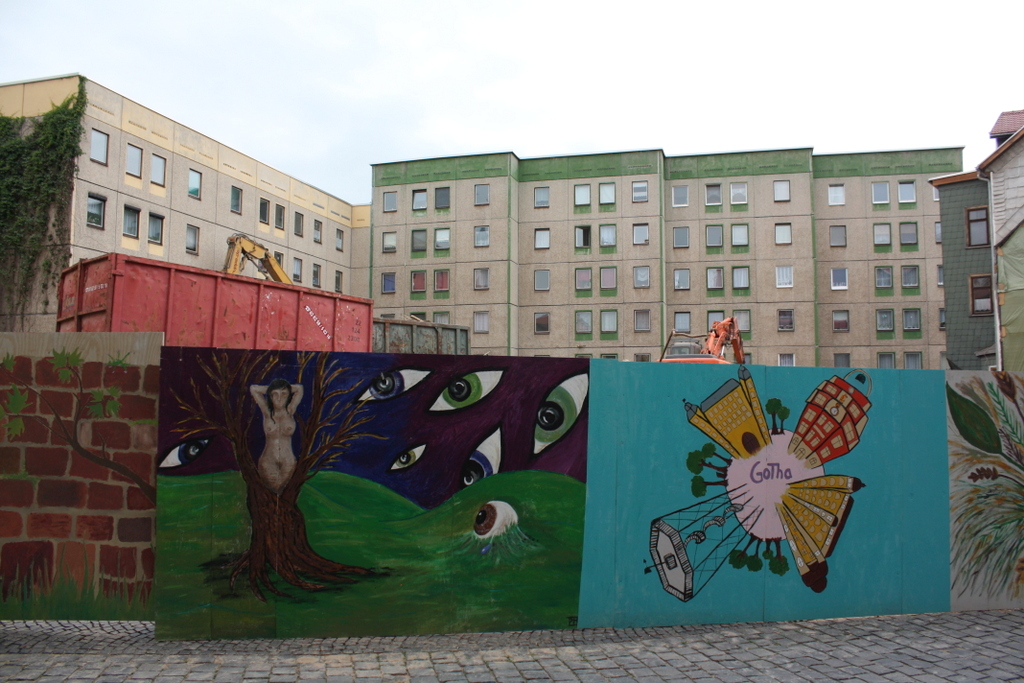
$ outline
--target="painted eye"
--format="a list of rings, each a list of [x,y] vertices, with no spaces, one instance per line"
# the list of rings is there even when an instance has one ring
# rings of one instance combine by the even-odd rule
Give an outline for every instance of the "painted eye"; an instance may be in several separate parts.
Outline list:
[[[464,462],[460,476],[460,487],[465,488],[499,471],[502,457],[501,450],[501,432],[499,428],[477,446],[472,455]]]
[[[425,449],[425,444],[409,450],[403,453],[396,458],[389,469],[393,471],[396,470],[401,470],[409,467],[418,461]]]
[[[474,404],[490,393],[498,383],[504,371],[496,370],[494,371],[482,371],[470,373],[457,378],[450,383],[439,396],[429,410],[434,411],[445,411],[463,408]]]
[[[178,467],[188,464],[196,460],[210,442],[211,438],[196,438],[184,442],[172,448],[164,457],[159,465],[159,469],[166,469]]]
[[[474,522],[474,533],[481,538],[492,538],[502,534],[510,527],[518,523],[518,517],[514,507],[503,501],[489,501],[478,510]]]
[[[430,371],[410,369],[384,371],[373,379],[368,389],[359,397],[359,401],[374,400],[385,400],[393,398],[407,391],[420,382],[428,375]]]
[[[582,409],[587,396],[589,385],[588,375],[584,373],[569,378],[552,390],[538,408],[536,420],[534,454],[536,455],[562,437],[576,421]]]

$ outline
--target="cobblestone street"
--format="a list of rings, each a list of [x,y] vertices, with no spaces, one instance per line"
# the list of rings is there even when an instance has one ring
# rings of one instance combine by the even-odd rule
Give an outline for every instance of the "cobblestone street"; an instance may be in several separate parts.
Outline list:
[[[732,683],[747,681],[1024,681],[1024,611],[1016,610],[793,622],[633,629],[595,629],[403,637],[222,641],[154,641],[152,622],[0,622],[0,681],[152,681],[162,683],[181,681],[353,681],[470,682],[551,680],[589,682],[634,680],[648,682],[685,680]]]

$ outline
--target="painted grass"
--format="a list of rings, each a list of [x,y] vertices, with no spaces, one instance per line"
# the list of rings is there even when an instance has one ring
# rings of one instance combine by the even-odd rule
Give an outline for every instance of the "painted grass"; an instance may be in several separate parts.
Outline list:
[[[48,590],[31,590],[31,585],[15,581],[15,585],[21,584],[22,590],[8,596],[6,600],[0,601],[0,620],[152,620],[154,616],[153,603],[140,594],[141,582],[123,580],[119,582],[115,591],[108,595],[93,589],[93,581],[88,573],[80,584],[65,571],[58,569],[57,575]]]

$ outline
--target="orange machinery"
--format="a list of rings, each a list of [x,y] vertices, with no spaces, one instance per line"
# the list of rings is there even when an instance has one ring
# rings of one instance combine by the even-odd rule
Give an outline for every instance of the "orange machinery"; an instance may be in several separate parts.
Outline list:
[[[703,340],[692,335],[674,331],[669,334],[659,362],[727,364],[732,364],[726,357],[726,349],[731,345],[736,364],[744,364],[744,355],[741,337],[736,318],[731,317],[712,323],[711,330]]]

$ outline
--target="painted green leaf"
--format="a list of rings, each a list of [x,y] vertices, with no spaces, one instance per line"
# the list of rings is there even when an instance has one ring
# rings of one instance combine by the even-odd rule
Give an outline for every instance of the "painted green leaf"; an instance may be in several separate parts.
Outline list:
[[[7,412],[14,414],[21,412],[27,405],[28,401],[28,394],[21,392],[18,387],[14,387],[9,397],[6,407]]]
[[[90,417],[94,419],[99,419],[105,417],[103,403],[101,402],[92,402],[87,405],[87,411]]]
[[[4,357],[0,364],[9,372],[13,372],[15,361],[13,354],[9,353],[4,356]]]
[[[106,409],[110,417],[119,417],[120,402],[113,398],[108,400],[106,404]]]
[[[971,400],[964,397],[955,391],[947,383],[946,390],[949,410],[958,431],[968,443],[982,451],[995,454],[1001,454],[1001,446],[999,436],[995,425],[986,411]]]
[[[23,418],[17,417],[10,420],[7,424],[7,432],[9,437],[15,437],[21,434],[24,430],[24,423]]]

